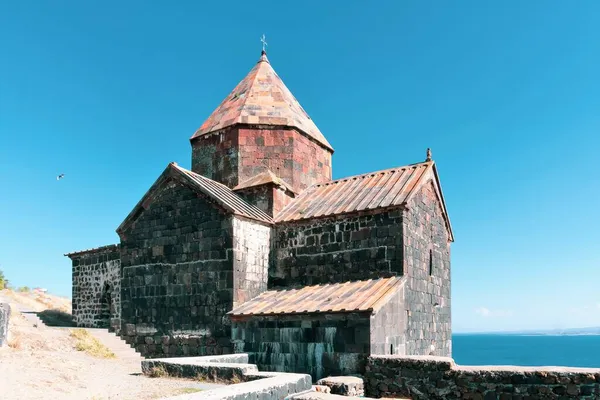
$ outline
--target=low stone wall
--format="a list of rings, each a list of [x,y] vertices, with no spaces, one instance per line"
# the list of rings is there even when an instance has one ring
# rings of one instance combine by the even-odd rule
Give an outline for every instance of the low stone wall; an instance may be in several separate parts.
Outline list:
[[[584,368],[491,366],[473,367],[457,366],[451,358],[426,356],[373,356],[369,357],[364,378],[366,395],[373,397],[408,397],[414,399],[469,399],[474,400],[517,399],[600,399],[600,369]]]
[[[248,364],[248,354],[234,354],[228,355],[205,357],[189,357],[147,360],[142,361],[142,372],[147,375],[153,375],[157,369],[171,376],[197,379],[202,378],[208,380],[231,384],[227,386],[198,393],[181,395],[170,398],[180,400],[191,399],[215,400],[219,399],[236,400],[245,400],[250,398],[268,400],[281,400],[292,394],[307,391],[313,386],[310,375],[272,372],[260,372],[256,365]]]
[[[11,311],[10,305],[6,303],[0,303],[0,348],[7,343],[8,335],[9,323]]]

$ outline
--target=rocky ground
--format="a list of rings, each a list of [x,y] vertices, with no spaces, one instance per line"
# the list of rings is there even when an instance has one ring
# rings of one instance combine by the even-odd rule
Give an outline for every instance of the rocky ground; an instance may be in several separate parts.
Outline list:
[[[26,307],[34,311],[41,311],[53,308],[70,313],[70,304],[69,300],[39,293],[19,293],[0,290],[0,301],[9,301],[13,310],[9,332],[9,345],[0,349],[0,396],[3,400],[46,399],[155,399],[212,388],[212,385],[188,380],[161,378],[149,378],[142,375],[139,362],[117,358],[97,358],[75,349],[76,339],[70,336],[70,328],[58,327],[36,326],[27,318],[17,310]]]

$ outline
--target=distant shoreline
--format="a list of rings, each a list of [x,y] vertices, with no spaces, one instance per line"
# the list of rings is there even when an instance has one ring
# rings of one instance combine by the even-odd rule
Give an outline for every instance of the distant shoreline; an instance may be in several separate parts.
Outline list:
[[[557,330],[543,330],[535,331],[531,330],[527,331],[481,332],[456,332],[452,335],[470,336],[468,335],[485,335],[508,336],[600,336],[600,327],[592,327],[588,328],[571,329]]]
[[[524,333],[516,332],[518,333],[510,332],[480,332],[466,333],[460,332],[462,333],[453,333],[453,335],[460,336],[481,336],[485,335],[490,336],[600,336],[600,333]]]

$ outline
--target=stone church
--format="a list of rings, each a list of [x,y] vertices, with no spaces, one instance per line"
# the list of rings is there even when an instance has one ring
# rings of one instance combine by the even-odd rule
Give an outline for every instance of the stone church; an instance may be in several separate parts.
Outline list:
[[[192,158],[191,171],[171,162],[116,230],[121,243],[67,254],[73,265],[73,317],[79,327],[110,327],[146,357],[196,356],[244,352],[263,370],[307,372],[317,379],[328,374],[360,373],[368,354],[451,355],[450,248],[453,236],[436,167],[429,151],[423,162],[332,180],[332,147],[276,73],[263,51],[258,62],[191,137]]]

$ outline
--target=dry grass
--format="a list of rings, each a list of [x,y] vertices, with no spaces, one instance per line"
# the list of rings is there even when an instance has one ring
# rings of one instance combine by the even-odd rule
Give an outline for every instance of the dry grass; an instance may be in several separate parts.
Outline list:
[[[187,394],[196,393],[202,391],[202,389],[196,388],[182,388],[177,391],[179,393],[173,393],[176,394]]]
[[[231,384],[236,384],[244,382],[241,377],[236,374],[233,375],[231,379],[221,379],[216,376],[216,374],[209,375],[204,373],[198,373],[195,378],[196,381],[207,383]]]
[[[76,340],[75,346],[76,350],[85,352],[90,355],[99,358],[116,358],[115,354],[102,344],[95,338],[85,329],[74,329],[70,331],[70,336]]]
[[[9,336],[7,342],[8,346],[11,348],[16,349],[18,350],[22,348],[22,338],[20,333],[12,332]]]
[[[161,365],[155,365],[150,368],[147,375],[148,376],[152,378],[156,378],[165,377],[169,375],[165,368]]]

